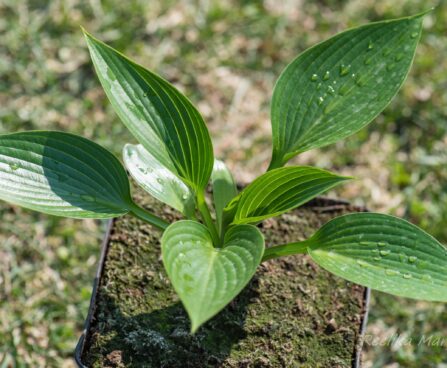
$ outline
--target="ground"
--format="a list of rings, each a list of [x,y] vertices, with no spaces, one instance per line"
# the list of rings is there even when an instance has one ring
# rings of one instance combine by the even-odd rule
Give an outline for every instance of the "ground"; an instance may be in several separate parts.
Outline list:
[[[269,103],[273,85],[283,67],[299,52],[341,30],[370,21],[417,13],[436,5],[435,11],[425,17],[423,34],[411,72],[402,90],[391,104],[368,128],[341,143],[300,155],[294,162],[315,165],[358,178],[334,193],[376,210],[399,215],[420,225],[445,243],[447,239],[446,145],[447,141],[447,39],[447,1],[415,0],[362,0],[216,1],[193,1],[89,0],[0,0],[0,133],[29,129],[58,129],[83,135],[100,143],[118,155],[124,143],[134,141],[113,112],[94,75],[79,25],[158,72],[183,90],[201,110],[212,134],[215,154],[231,167],[239,181],[249,181],[266,169],[270,153]],[[53,218],[0,203],[0,362],[19,367],[73,367],[72,353],[86,314],[104,224],[93,220],[82,221]],[[446,367],[447,348],[426,342],[416,343],[424,336],[447,337],[447,308],[442,304],[425,303],[373,293],[373,305],[368,332],[375,339],[366,349],[366,367]],[[406,344],[394,336],[414,339]]]
[[[262,265],[249,285],[224,311],[202,326],[194,336],[189,335],[190,322],[167,277],[160,258],[159,231],[129,216],[116,220],[112,233],[100,289],[95,317],[83,362],[90,367],[99,368],[146,367],[197,368],[218,366],[227,368],[258,367],[270,368],[291,367],[314,368],[318,367],[351,368],[357,344],[364,303],[364,288],[351,284],[324,271],[304,255],[269,261]],[[311,208],[304,208],[262,223],[267,245],[305,239],[329,219],[356,209],[349,206],[328,204],[321,201]],[[176,216],[168,208],[149,198],[140,190],[134,194],[138,202],[151,211],[172,221]]]

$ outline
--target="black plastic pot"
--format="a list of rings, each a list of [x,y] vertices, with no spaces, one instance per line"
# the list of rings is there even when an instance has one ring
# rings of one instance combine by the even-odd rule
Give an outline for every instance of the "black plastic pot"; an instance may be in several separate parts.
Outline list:
[[[116,220],[111,220],[108,224],[107,231],[103,240],[100,259],[94,282],[90,305],[87,317],[85,321],[84,329],[76,347],[75,354],[75,361],[79,367],[86,368],[83,361],[83,357],[87,347],[87,342],[90,341],[90,331],[96,317],[95,313],[97,309],[98,295],[101,285],[101,281],[103,277],[105,263],[109,249],[111,234]],[[358,330],[357,339],[352,356],[352,367],[361,367],[362,346],[367,323],[370,295],[370,288],[364,288],[363,298],[363,302],[360,321],[358,325]],[[310,202],[305,206],[318,206],[329,211],[335,209],[339,206],[348,206],[349,202],[324,198],[318,198]],[[368,211],[364,208],[355,207],[355,212],[363,212]]]

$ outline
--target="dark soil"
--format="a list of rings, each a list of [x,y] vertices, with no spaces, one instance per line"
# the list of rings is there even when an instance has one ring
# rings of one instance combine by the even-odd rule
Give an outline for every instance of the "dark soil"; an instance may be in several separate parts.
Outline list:
[[[314,264],[308,256],[296,255],[263,263],[247,288],[221,313],[201,327],[195,335],[191,336],[188,317],[170,285],[164,270],[160,255],[159,232],[149,225],[130,217],[117,219],[113,228],[104,270],[97,299],[97,307],[82,361],[89,367],[310,367],[351,367],[362,319],[364,288],[347,282],[328,273]],[[362,210],[348,205],[328,203],[324,200],[315,200],[310,204],[280,218],[266,221],[261,225],[268,245],[303,239],[309,236],[321,225],[337,215]],[[136,201],[170,221],[177,216],[174,211],[136,190]]]

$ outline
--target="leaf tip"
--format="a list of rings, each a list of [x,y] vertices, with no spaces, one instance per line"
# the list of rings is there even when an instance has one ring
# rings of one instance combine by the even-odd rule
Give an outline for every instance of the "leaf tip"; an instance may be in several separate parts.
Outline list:
[[[424,11],[414,15],[407,18],[412,19],[418,19],[422,18],[436,9],[436,8],[437,7],[433,6]]]

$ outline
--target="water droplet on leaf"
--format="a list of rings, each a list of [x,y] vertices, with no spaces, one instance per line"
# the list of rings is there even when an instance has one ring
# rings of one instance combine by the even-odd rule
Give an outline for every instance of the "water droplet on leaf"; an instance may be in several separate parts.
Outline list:
[[[411,279],[412,277],[412,275],[408,273],[404,273],[406,274],[403,274],[403,278],[407,279]]]
[[[342,64],[340,66],[340,76],[344,76],[348,74],[350,70],[351,66],[350,65],[346,65]]]
[[[408,259],[409,263],[415,263],[417,261],[417,257],[415,256],[410,256]]]
[[[330,72],[328,71],[326,71],[323,77],[323,80],[328,80],[330,77]]]
[[[312,74],[311,79],[311,81],[317,81],[318,77],[318,75],[316,74]]]
[[[384,247],[388,245],[386,242],[379,242],[376,244],[380,247]]]
[[[386,256],[390,254],[392,252],[389,250],[380,250],[380,254],[383,256]]]
[[[359,266],[364,267],[368,267],[369,265],[368,263],[362,260],[356,260],[357,264],[359,264]]]
[[[367,49],[369,51],[373,49],[374,47],[374,45],[372,41],[369,41]]]
[[[384,272],[388,275],[391,276],[395,276],[400,274],[400,272],[396,270],[388,269]]]
[[[414,32],[411,34],[411,38],[413,38],[413,39],[417,37],[419,33],[418,32]]]
[[[404,55],[403,53],[400,53],[395,56],[395,61],[399,61],[403,59]]]
[[[10,169],[14,171],[18,169],[19,169],[19,165],[15,163],[10,163],[12,164],[9,164]]]

